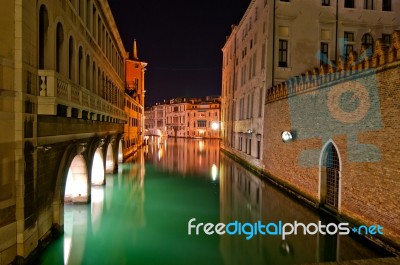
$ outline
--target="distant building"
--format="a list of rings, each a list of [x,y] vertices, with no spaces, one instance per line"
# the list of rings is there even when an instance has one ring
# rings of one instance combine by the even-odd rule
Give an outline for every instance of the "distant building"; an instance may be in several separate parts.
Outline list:
[[[204,99],[194,98],[189,99],[185,98],[179,98],[171,99],[168,103],[158,104],[146,110],[146,130],[148,135],[165,135],[171,137],[196,138],[220,138],[220,96],[209,96]]]
[[[167,104],[156,104],[155,106],[149,107],[145,110],[145,128],[146,130],[145,135],[165,136],[167,135],[166,112]]]
[[[147,63],[139,60],[137,52],[137,47],[136,40],[134,40],[133,47],[133,51],[130,57],[125,61],[125,111],[128,116],[128,121],[124,126],[124,158],[130,155],[134,152],[143,144],[144,136],[144,110],[145,88],[145,74]]]

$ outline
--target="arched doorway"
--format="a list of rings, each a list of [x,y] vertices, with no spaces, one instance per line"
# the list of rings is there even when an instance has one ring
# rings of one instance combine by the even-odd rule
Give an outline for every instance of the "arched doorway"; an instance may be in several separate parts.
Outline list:
[[[66,182],[64,202],[81,203],[88,203],[88,176],[86,164],[84,157],[81,155],[76,155],[72,161],[68,171],[68,173]]]
[[[105,176],[104,163],[102,151],[100,148],[97,148],[96,152],[94,154],[91,172],[91,183],[94,185],[103,185],[105,182]]]
[[[320,198],[321,204],[331,210],[336,212],[339,210],[340,194],[340,179],[341,169],[339,155],[337,149],[333,143],[334,142],[328,142],[323,149],[321,156],[321,167],[320,190]]]

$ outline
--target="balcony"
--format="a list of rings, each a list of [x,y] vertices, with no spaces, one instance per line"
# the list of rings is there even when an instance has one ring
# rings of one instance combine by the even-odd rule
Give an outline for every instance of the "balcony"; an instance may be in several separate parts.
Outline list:
[[[71,109],[78,109],[81,116],[83,110],[90,114],[88,119],[95,119],[100,115],[122,121],[126,121],[127,117],[126,113],[118,107],[110,103],[96,94],[77,84],[54,71],[50,70],[38,70],[39,89],[38,104],[38,114],[47,115],[57,115],[57,106],[62,105],[67,107],[67,116],[71,118]]]

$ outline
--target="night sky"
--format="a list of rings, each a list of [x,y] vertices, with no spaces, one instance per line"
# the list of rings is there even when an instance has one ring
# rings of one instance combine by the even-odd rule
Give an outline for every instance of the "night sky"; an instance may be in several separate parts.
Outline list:
[[[230,34],[232,24],[238,24],[251,0],[131,0],[108,0],[126,50],[131,53],[133,40],[136,39],[139,60],[144,61],[148,63],[145,80],[146,92],[146,106],[153,105],[158,102],[176,97],[204,97],[208,95],[221,95],[222,55],[221,49],[225,43],[226,36]]]

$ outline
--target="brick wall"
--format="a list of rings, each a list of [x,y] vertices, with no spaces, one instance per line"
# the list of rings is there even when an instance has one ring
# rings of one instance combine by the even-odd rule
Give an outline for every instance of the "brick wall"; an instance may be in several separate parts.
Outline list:
[[[339,214],[354,222],[368,225],[377,224],[383,226],[384,238],[400,247],[400,80],[400,31],[392,33],[392,43],[390,47],[385,46],[380,39],[376,42],[373,55],[369,58],[352,52],[347,62],[339,60],[336,66],[324,66],[310,71],[301,76],[294,77],[281,84],[269,89],[266,96],[263,155],[264,170],[282,183],[289,186],[313,201],[320,202],[320,185],[321,157],[326,143],[332,142],[338,151],[340,163]],[[294,136],[294,141],[284,143],[281,138],[281,131],[291,131]]]

